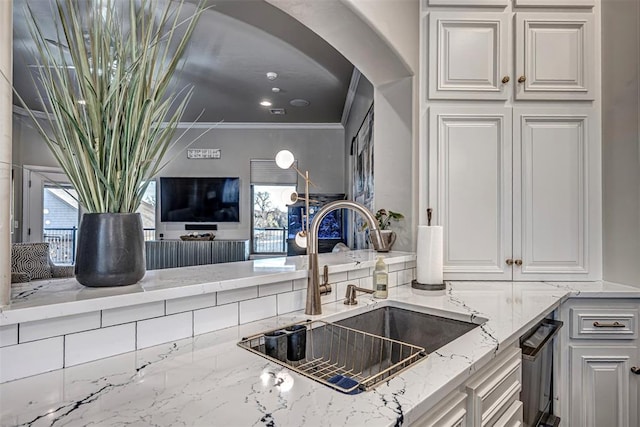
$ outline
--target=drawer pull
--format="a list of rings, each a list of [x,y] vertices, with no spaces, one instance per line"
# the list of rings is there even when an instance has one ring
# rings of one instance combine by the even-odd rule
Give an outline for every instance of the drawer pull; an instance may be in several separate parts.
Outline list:
[[[631,368],[631,372],[637,375],[640,375],[640,367],[635,367],[635,366]]]
[[[595,321],[594,323],[593,321],[593,326],[597,328],[623,328],[626,326],[625,325],[617,321],[616,321],[612,323],[601,323],[597,321]]]

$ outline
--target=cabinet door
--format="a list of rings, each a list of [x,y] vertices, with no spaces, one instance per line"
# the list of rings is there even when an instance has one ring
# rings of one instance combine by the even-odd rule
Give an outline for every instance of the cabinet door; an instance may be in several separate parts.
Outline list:
[[[444,227],[444,273],[446,279],[455,280],[465,279],[492,280],[511,279],[511,268],[505,264],[505,259],[511,256],[511,149],[511,109],[489,106],[485,107],[431,107],[430,112],[430,182],[437,183],[431,192],[431,205],[436,206],[435,221]]]
[[[609,426],[628,427],[638,427],[638,382],[630,370],[640,355],[636,346],[596,345],[586,346],[573,344],[569,346],[570,357],[570,387],[569,392],[570,420],[563,420],[572,426],[591,427]]]
[[[452,13],[431,12],[429,23],[429,98],[434,99],[507,99],[509,85],[502,80],[508,76],[508,19],[505,13]]]
[[[593,121],[591,108],[554,109],[548,108],[535,110],[530,109],[514,109],[514,119],[518,124],[514,133],[514,171],[513,208],[514,222],[513,235],[514,259],[522,261],[521,265],[514,268],[514,280],[600,280],[600,177],[599,152],[592,126]]]
[[[589,13],[582,14],[540,13],[516,13],[516,50],[515,97],[519,100],[535,99],[540,100],[593,100],[594,47],[593,32],[593,15]]]

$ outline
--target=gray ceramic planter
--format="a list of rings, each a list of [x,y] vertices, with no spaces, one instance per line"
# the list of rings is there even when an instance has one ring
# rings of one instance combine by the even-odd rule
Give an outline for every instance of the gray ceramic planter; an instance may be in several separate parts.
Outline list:
[[[75,271],[77,281],[85,286],[94,287],[124,286],[134,284],[143,278],[145,270],[144,240],[142,222],[140,215],[136,213],[92,213],[84,214],[79,229]]]

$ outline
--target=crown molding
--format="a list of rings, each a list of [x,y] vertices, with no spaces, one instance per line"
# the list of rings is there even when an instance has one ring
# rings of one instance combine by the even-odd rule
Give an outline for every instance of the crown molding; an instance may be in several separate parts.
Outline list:
[[[179,122],[176,128],[185,129],[209,129],[213,128],[228,129],[335,129],[340,130],[345,129],[341,123],[273,123],[251,122],[241,123],[243,122]],[[26,117],[30,117],[29,111],[19,106],[13,105],[13,113],[20,116]],[[32,110],[33,116],[39,119],[48,120],[53,117],[42,111]]]

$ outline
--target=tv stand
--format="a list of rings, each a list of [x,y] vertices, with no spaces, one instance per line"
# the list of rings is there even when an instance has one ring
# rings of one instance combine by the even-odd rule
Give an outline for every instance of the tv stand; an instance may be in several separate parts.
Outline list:
[[[158,240],[145,242],[146,269],[150,270],[181,267],[231,262],[244,261],[249,260],[249,240],[228,240],[216,239],[211,241]]]

